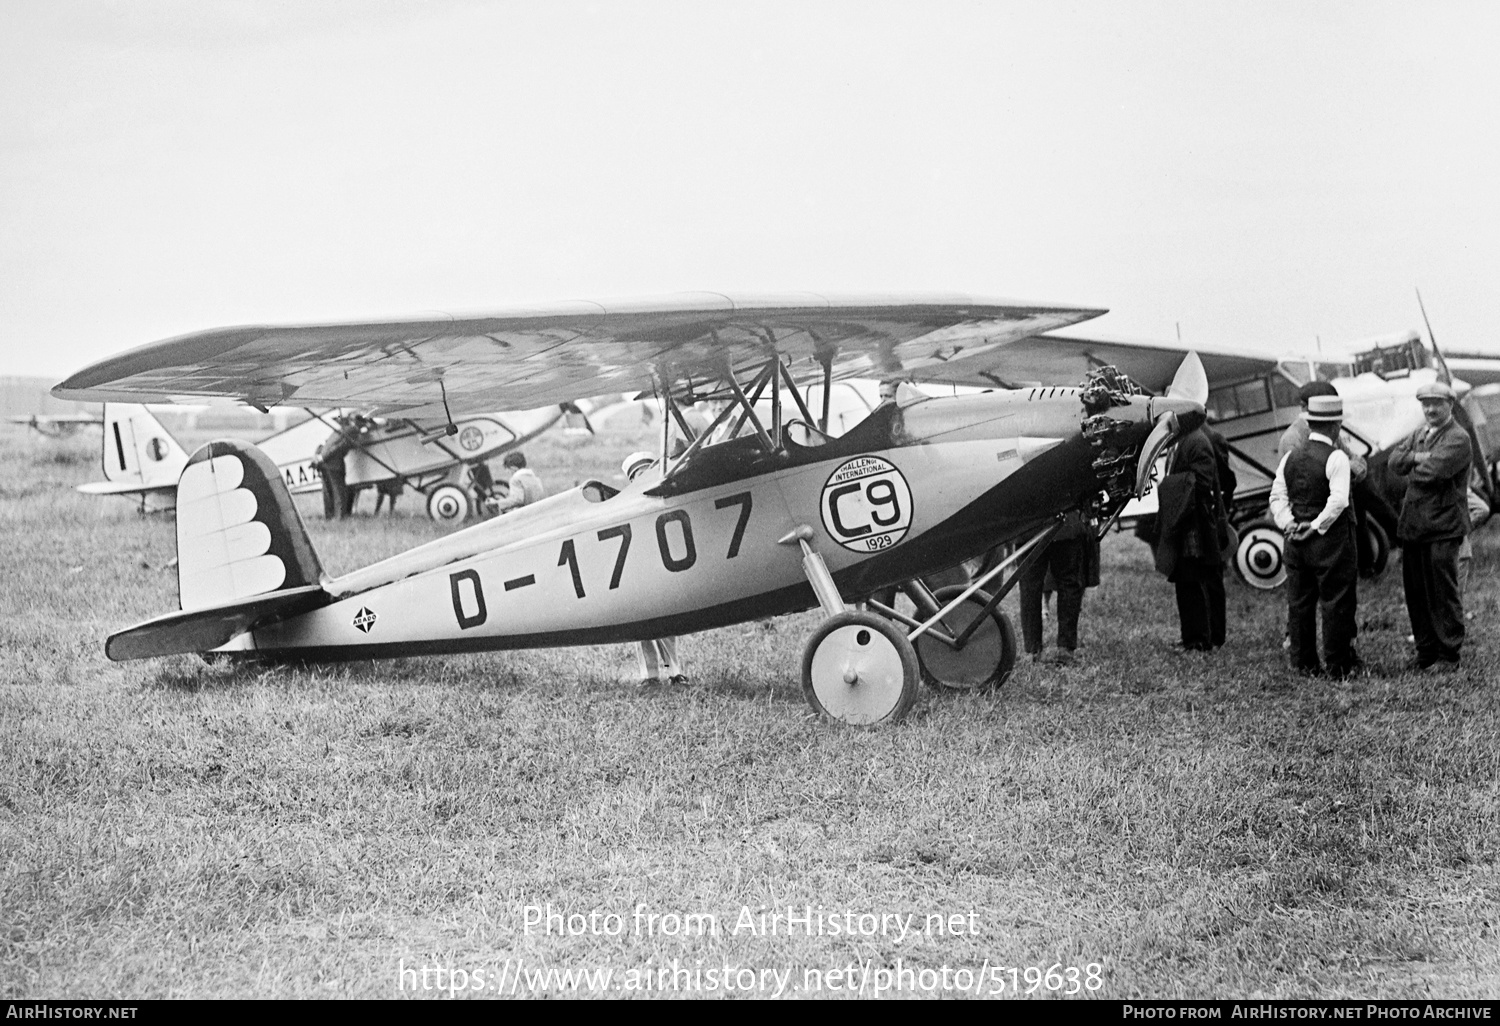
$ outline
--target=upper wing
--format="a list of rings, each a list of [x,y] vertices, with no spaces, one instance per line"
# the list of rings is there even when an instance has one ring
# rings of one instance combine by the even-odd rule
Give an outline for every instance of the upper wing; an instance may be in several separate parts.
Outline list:
[[[1113,365],[1149,392],[1165,393],[1189,349],[1199,355],[1212,388],[1266,374],[1277,366],[1277,359],[1262,355],[1192,346],[1116,339],[1048,334],[1021,338],[979,353],[962,353],[950,360],[932,363],[907,376],[918,382],[955,384],[982,387],[1016,387],[1041,384],[1052,385],[1078,384],[1100,366]]]
[[[350,406],[377,413],[440,418],[463,411],[534,408],[601,394],[648,389],[662,381],[715,377],[761,365],[774,349],[791,360],[799,377],[827,360],[838,377],[906,376],[963,355],[1000,351],[1021,339],[1099,315],[1104,310],[952,297],[833,298],[811,295],[739,298],[697,293],[672,300],[605,304],[583,303],[462,318],[278,327],[252,326],[204,331],[144,346],[88,366],[54,388],[55,396],[73,399],[144,402],[231,398],[253,405]]]

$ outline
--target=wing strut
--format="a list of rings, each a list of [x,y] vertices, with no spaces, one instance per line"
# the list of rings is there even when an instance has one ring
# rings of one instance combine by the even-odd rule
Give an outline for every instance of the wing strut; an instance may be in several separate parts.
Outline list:
[[[440,393],[447,422],[446,430],[445,434],[451,436],[457,434],[457,428],[452,417],[447,398],[445,384],[442,378],[439,376],[438,381],[440,388]]]
[[[679,465],[697,452],[719,427],[725,423],[730,415],[735,412],[736,408],[733,404],[726,404],[704,432],[695,438],[679,459]]]
[[[738,383],[731,375],[728,381],[729,386],[744,409],[744,415],[736,426],[737,432],[739,424],[743,424],[744,416],[748,416],[756,431],[757,435],[766,451],[770,452],[775,450],[776,446],[760,421],[753,408],[752,400],[748,399]],[[775,363],[767,366],[762,376],[761,388],[764,387],[765,379],[775,374]]]
[[[691,444],[672,465],[665,463],[664,478],[670,477],[673,469],[682,465],[702,447],[735,412],[739,415],[725,438],[736,438],[748,419],[753,425],[760,443],[767,452],[777,451],[778,446],[760,420],[753,407],[763,393],[767,383],[773,384],[773,402],[779,418],[780,405],[778,384],[781,374],[788,375],[788,386],[802,413],[811,423],[811,415],[786,370],[780,363],[779,357],[774,357],[756,376],[748,396],[735,379],[731,370],[726,367],[724,379],[735,401],[726,404],[706,429],[695,437],[682,418],[668,391],[662,391],[667,407],[680,423]],[[663,450],[665,455],[667,440],[664,431]]]
[[[788,390],[797,406],[806,424],[813,425],[815,421],[791,375],[789,368],[777,360],[779,369],[786,382]],[[826,427],[823,431],[826,435]],[[827,415],[825,411],[825,422]]]
[[[671,406],[671,411],[679,427],[689,443],[696,441],[697,435],[686,421],[681,412],[679,404],[673,403]]]
[[[823,398],[821,419],[818,426],[822,432],[826,435],[828,431],[828,424],[830,413],[831,388],[832,358],[830,354],[819,361],[823,368]]]
[[[752,389],[748,403],[741,411],[739,417],[728,434],[729,438],[737,437],[750,415],[750,406],[760,400],[772,369],[768,367],[758,375],[752,385]]]

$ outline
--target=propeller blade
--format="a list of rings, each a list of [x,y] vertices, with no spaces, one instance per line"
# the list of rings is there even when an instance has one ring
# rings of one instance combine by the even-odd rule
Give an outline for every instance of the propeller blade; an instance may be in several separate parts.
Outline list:
[[[1454,380],[1445,359],[1436,342],[1419,290],[1417,288],[1416,296],[1437,364],[1438,376],[1439,380],[1451,386]]]
[[[1190,351],[1179,366],[1167,391],[1169,397],[1186,399],[1200,406],[1207,404],[1209,388],[1207,376],[1201,360],[1195,352]]]
[[[1142,496],[1149,482],[1154,464],[1161,452],[1170,442],[1178,431],[1178,422],[1175,412],[1169,411],[1160,415],[1156,420],[1152,430],[1143,444],[1138,462],[1135,495],[1138,498]]]

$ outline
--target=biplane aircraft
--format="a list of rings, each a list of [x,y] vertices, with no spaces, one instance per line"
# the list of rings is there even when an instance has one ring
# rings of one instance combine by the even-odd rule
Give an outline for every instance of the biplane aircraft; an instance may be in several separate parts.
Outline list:
[[[1415,390],[1444,373],[1414,330],[1352,344],[1350,357],[1325,354],[1278,357],[1247,351],[1195,347],[1208,381],[1207,420],[1228,442],[1238,485],[1231,516],[1241,535],[1234,566],[1246,584],[1269,590],[1285,581],[1284,539],[1268,515],[1268,499],[1278,460],[1277,449],[1282,432],[1301,414],[1298,387],[1313,380],[1331,381],[1343,398],[1346,415],[1342,428],[1359,454],[1368,457],[1384,451],[1425,423]],[[1078,380],[1091,369],[1110,364],[1148,391],[1165,390],[1189,348],[1183,345],[1068,333],[1041,335],[1024,341],[996,359],[985,353],[960,354],[938,365],[924,368],[918,378],[925,382],[972,386],[1020,384],[1012,367],[1025,367],[1029,378],[1048,382]],[[1394,530],[1393,513],[1383,528],[1380,518],[1366,518],[1367,544],[1374,566],[1383,568]],[[1500,360],[1475,358],[1461,363],[1463,370],[1485,381],[1500,379]],[[1125,515],[1154,512],[1154,495],[1132,506]],[[1483,422],[1483,411],[1467,403],[1473,417]],[[1464,381],[1454,381],[1461,394],[1468,392]]]
[[[527,406],[653,388],[664,403],[662,451],[654,471],[619,490],[595,481],[336,578],[325,576],[275,465],[253,446],[236,441],[210,442],[192,456],[178,486],[179,610],[111,635],[105,651],[115,661],[193,652],[214,658],[316,661],[640,641],[816,607],[827,614],[804,648],[803,687],[812,707],[833,720],[866,725],[899,719],[917,696],[918,680],[959,689],[1003,682],[1014,663],[1016,643],[997,602],[1069,510],[1084,508],[1105,522],[1142,487],[1156,455],[1202,412],[1208,389],[1197,357],[1186,356],[1163,397],[1143,394],[1110,368],[1096,369],[1081,387],[1038,387],[930,399],[905,388],[840,437],[826,434],[827,400],[835,379],[913,377],[960,354],[1003,355],[1048,330],[1096,316],[1102,310],[957,298],[751,298],[697,294],[663,302],[576,305],[449,320],[211,330],[142,347],[87,367],[53,389],[60,398],[161,401],[184,396],[317,406],[357,405],[401,417],[450,418],[474,408]],[[1008,542],[1015,552],[971,584],[934,595],[916,580]],[[723,402],[715,423],[695,432],[680,414],[684,406],[709,397]],[[913,599],[915,616],[869,597],[898,584]],[[692,442],[676,457],[667,445],[673,425]],[[809,382],[826,400],[816,410],[805,401]],[[755,411],[769,398],[769,421]]]
[[[475,511],[489,485],[478,484],[466,470],[531,440],[564,415],[558,405],[544,409],[461,417],[449,432],[446,420],[435,429],[403,419],[389,420],[324,411],[259,441],[256,446],[275,464],[288,489],[294,494],[320,490],[322,477],[315,458],[319,446],[335,431],[337,417],[349,426],[355,445],[345,457],[347,487],[356,488],[396,481],[423,494],[428,515],[440,524],[460,523]],[[104,434],[101,459],[106,481],[82,484],[78,490],[87,494],[117,495],[137,500],[143,512],[167,511],[176,507],[178,480],[189,456],[171,433],[142,403],[107,403],[104,408]]]

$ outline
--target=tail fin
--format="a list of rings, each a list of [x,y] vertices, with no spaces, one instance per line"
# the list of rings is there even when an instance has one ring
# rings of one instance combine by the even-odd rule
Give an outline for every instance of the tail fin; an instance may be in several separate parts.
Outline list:
[[[102,461],[105,477],[110,481],[148,488],[173,486],[188,461],[188,455],[159,421],[144,405],[124,404],[105,404]]]
[[[234,439],[210,442],[192,455],[181,475],[177,495],[177,535],[180,608],[187,612],[264,594],[318,585],[323,573],[299,515],[276,465],[255,446]]]
[[[284,483],[272,461],[252,445],[237,441],[212,441],[188,459],[177,489],[178,569],[181,612],[167,614],[109,636],[105,654],[116,661],[195,652],[207,652],[227,644],[248,630],[326,605],[332,598],[321,585],[321,568]]]

